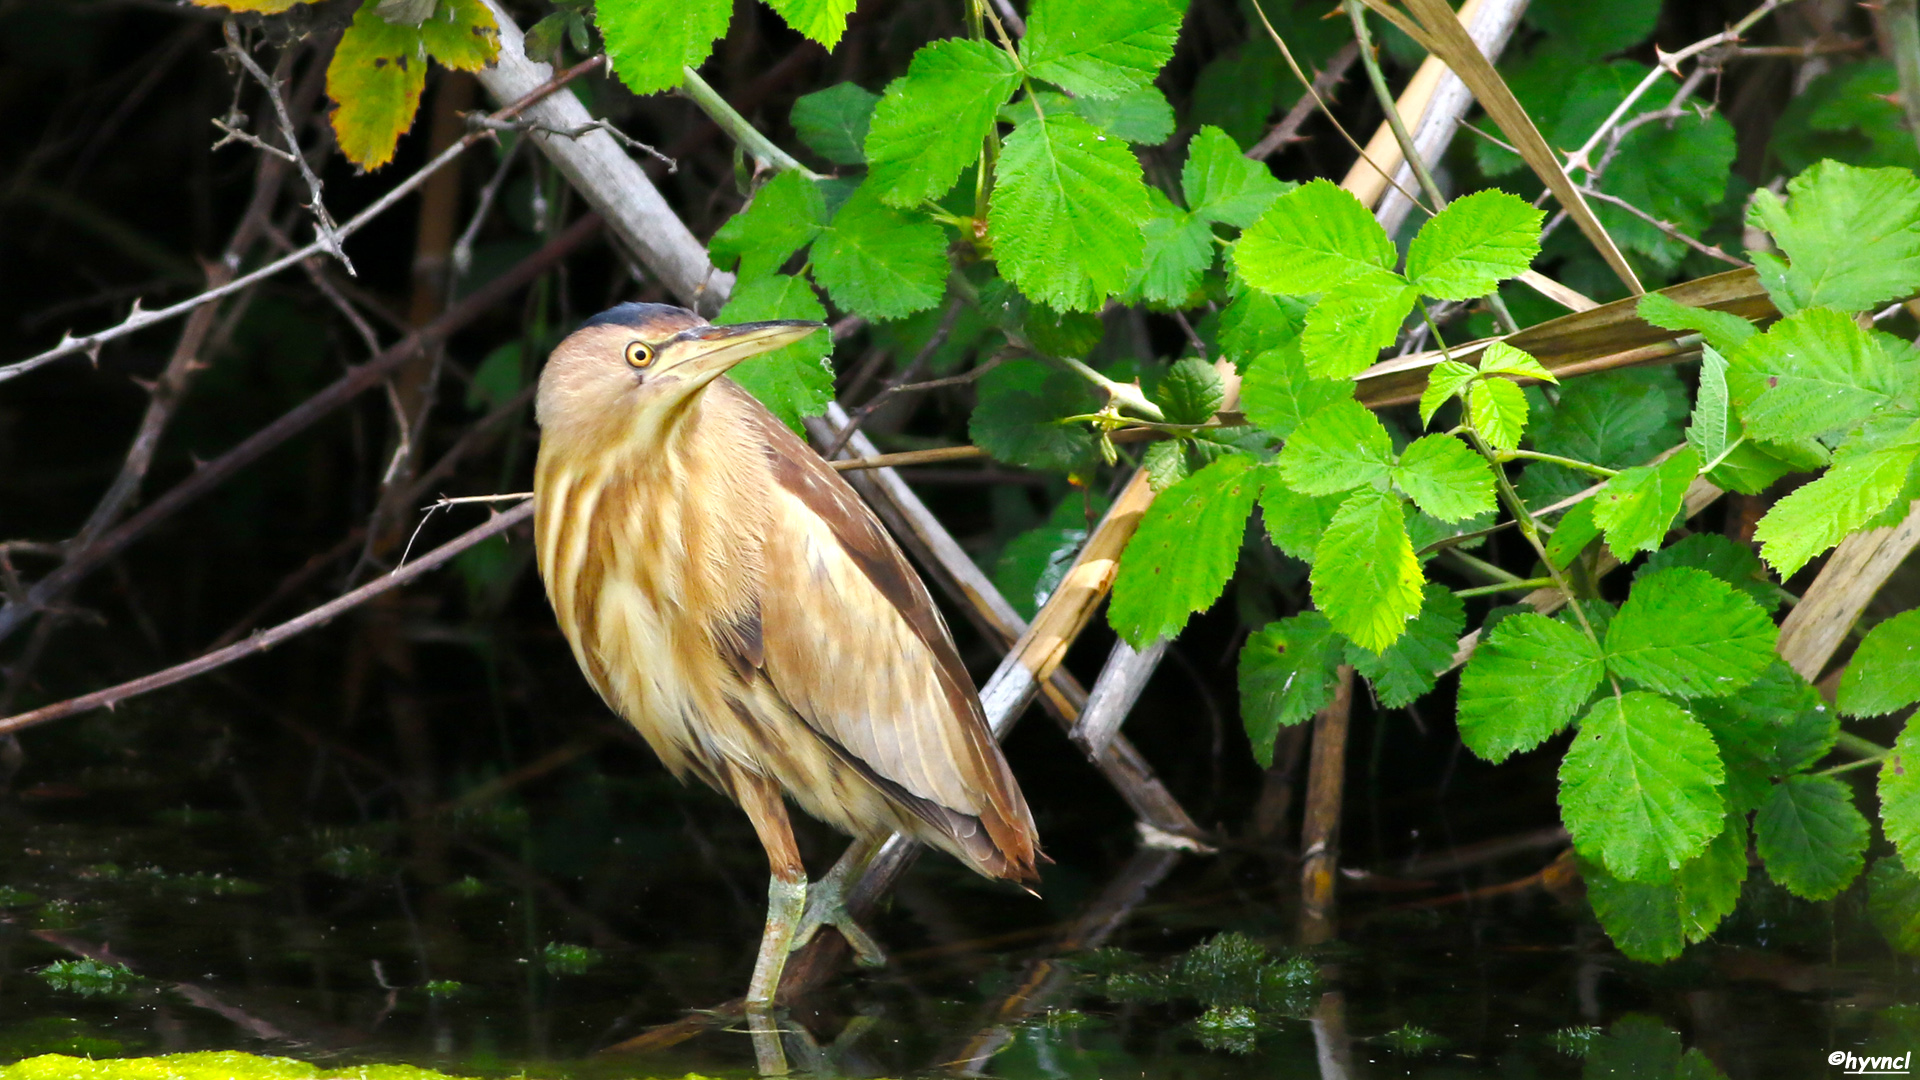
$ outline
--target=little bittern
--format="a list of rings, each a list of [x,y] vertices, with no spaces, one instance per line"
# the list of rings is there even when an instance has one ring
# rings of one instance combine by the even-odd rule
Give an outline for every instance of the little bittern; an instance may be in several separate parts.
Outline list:
[[[771,863],[768,921],[747,998],[753,1008],[770,1006],[788,952],[820,925],[837,925],[859,949],[871,949],[830,890],[817,886],[812,902],[781,795],[858,839],[899,831],[941,849],[987,877],[1034,880],[1037,838],[1026,803],[985,721],[976,691],[922,582],[869,509],[836,472],[725,373],[736,364],[822,329],[818,322],[780,321],[717,326],[677,307],[629,302],[589,320],[555,349],[540,379],[536,412],[542,433],[535,480],[537,561],[559,624],[584,674],[606,702],[636,728],[675,775],[692,774],[736,801],[750,818]]]

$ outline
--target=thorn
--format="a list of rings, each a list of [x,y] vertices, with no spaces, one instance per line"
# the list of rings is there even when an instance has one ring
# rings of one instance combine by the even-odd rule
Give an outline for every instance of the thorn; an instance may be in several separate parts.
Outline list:
[[[1577,168],[1589,173],[1594,170],[1586,150],[1577,150],[1568,154],[1564,169],[1568,173]]]
[[[131,305],[127,319],[130,320],[143,313],[141,305],[142,301],[141,297],[135,297]]]
[[[1656,44],[1655,48],[1657,65],[1677,78],[1681,77],[1676,58],[1676,54],[1667,52]]]
[[[97,369],[99,364],[99,359],[102,347],[102,343],[96,340],[92,342],[86,350],[88,356],[91,364]]]
[[[137,376],[129,376],[130,380],[151,396],[157,392],[159,383],[156,380],[145,379]]]
[[[189,457],[193,470],[197,472],[207,464],[207,461],[198,455],[190,452]]]

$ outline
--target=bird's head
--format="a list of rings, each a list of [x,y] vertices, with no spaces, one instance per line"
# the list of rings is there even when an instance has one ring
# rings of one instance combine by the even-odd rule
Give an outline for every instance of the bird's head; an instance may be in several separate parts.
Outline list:
[[[554,349],[540,379],[536,411],[538,421],[547,437],[578,435],[604,446],[641,437],[663,435],[702,389],[740,362],[801,339],[825,325],[814,321],[782,320],[714,326],[692,311],[668,305],[626,302],[588,320]]]

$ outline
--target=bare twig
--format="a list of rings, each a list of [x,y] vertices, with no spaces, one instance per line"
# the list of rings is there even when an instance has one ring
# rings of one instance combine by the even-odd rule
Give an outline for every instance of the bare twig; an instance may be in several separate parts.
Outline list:
[[[471,219],[450,251],[450,275],[455,283],[471,270],[473,245],[499,193],[524,142],[516,141],[503,152],[494,174],[481,189]],[[445,293],[451,296],[454,290],[451,282]]]
[[[344,236],[325,207],[322,197],[322,183],[310,167],[300,146],[296,128],[289,114],[275,78],[269,76],[253,58],[241,40],[237,23],[231,18],[223,22],[223,32],[227,45],[227,51],[262,88],[273,107],[292,162],[297,166],[308,188],[311,200],[309,209],[315,218],[317,241],[321,249],[339,260],[351,276],[358,276],[342,245]]]
[[[858,409],[829,446],[822,452],[822,456],[830,460],[836,457],[847,442],[871,414],[895,394],[900,392],[947,340],[963,306],[963,300],[957,297],[949,303],[939,325],[907,366],[872,398]]]
[[[597,119],[565,129],[557,128],[525,119],[506,121],[493,119],[482,112],[464,114],[468,125],[473,128],[500,131],[533,132],[575,140],[595,131],[604,132],[627,148],[641,151],[666,165],[668,174],[677,173],[677,161],[650,145],[628,136],[609,121]]]
[[[1298,139],[1298,132],[1322,99],[1330,100],[1334,97],[1333,90],[1343,79],[1358,55],[1358,43],[1348,42],[1330,59],[1325,69],[1317,73],[1311,83],[1313,93],[1303,93],[1283,118],[1243,156],[1257,160],[1263,160]]]
[[[1623,199],[1584,185],[1581,190],[1585,196],[1616,206],[1648,223],[1670,237],[1705,255],[1741,268],[1752,265],[1728,254],[1717,245],[1708,245],[1683,232],[1671,223],[1655,217]]]

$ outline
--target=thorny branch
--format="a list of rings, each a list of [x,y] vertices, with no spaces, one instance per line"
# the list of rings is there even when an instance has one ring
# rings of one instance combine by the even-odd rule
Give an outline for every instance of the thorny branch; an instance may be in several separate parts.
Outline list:
[[[287,157],[298,168],[311,196],[310,209],[315,219],[317,240],[322,249],[339,260],[350,275],[358,276],[342,245],[343,236],[322,201],[322,183],[313,171],[300,147],[296,126],[290,116],[275,77],[269,76],[253,58],[241,40],[236,21],[229,19],[223,23],[223,32],[227,45],[226,51],[262,88],[272,105],[283,136],[287,143]],[[246,140],[265,149],[262,140]],[[232,129],[219,125],[233,137]]]
[[[469,127],[477,130],[508,131],[544,134],[576,140],[592,132],[598,131],[606,133],[626,148],[640,150],[666,165],[668,174],[677,173],[677,161],[650,145],[633,138],[608,121],[599,118],[566,130],[525,120],[496,120],[481,111],[463,114]]]

